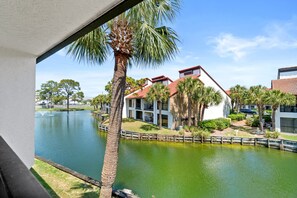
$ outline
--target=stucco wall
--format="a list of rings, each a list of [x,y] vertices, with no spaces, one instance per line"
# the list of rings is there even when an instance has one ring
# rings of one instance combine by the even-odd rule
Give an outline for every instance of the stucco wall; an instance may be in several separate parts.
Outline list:
[[[275,125],[276,129],[275,130],[279,132],[281,131],[280,120],[280,118],[297,118],[297,113],[289,112],[280,112],[279,109],[279,107],[276,112],[275,119]]]
[[[203,82],[205,86],[209,86],[214,88],[215,90],[219,90],[223,97],[223,99],[221,103],[219,105],[215,106],[211,106],[206,109],[204,115],[204,120],[211,119],[213,119],[222,117],[226,117],[230,114],[229,113],[231,105],[231,100],[227,95],[211,78],[202,70],[201,70],[199,79]]]
[[[0,102],[0,134],[4,139],[21,159],[25,163],[28,168],[32,166],[34,161],[34,132],[35,84],[35,57],[22,53],[5,49],[0,49]]]

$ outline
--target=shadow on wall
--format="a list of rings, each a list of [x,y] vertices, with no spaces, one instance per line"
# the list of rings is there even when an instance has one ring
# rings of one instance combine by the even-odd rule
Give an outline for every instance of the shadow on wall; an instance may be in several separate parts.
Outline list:
[[[229,98],[228,100],[228,96],[226,96],[224,103],[223,111],[223,115],[224,117],[228,117],[229,114],[231,109],[231,104]]]

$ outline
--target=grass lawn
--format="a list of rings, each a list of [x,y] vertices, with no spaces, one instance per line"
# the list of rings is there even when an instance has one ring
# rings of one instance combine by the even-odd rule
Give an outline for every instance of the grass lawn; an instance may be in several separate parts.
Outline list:
[[[278,137],[284,139],[288,140],[292,140],[297,141],[297,135],[293,134],[292,135],[285,133],[287,134],[283,133],[280,133],[280,137]]]
[[[35,111],[67,111],[67,110],[66,106],[62,106],[51,108],[41,108],[41,106],[36,106],[35,109]],[[69,107],[69,111],[76,111],[89,110],[93,110],[95,109],[91,106],[85,105],[78,105],[74,106],[71,106]]]
[[[83,181],[54,167],[48,164],[37,159],[35,159],[35,163],[31,171],[34,175],[53,198],[60,197],[66,198],[79,197],[99,197],[99,188]]]
[[[125,130],[134,132],[147,133],[155,133],[165,135],[178,135],[179,133],[177,131],[164,128],[163,128],[160,130],[158,126],[148,123],[136,120],[130,119],[125,119],[129,121],[123,121],[122,124],[122,129]],[[108,120],[106,120],[103,124],[107,125],[108,124]]]

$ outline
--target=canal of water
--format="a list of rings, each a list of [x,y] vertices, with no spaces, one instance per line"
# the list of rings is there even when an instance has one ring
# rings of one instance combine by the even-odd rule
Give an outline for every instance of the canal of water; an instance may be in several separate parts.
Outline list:
[[[119,168],[115,188],[130,188],[141,197],[151,198],[153,194],[156,198],[173,197],[179,198],[204,197],[280,197],[297,197],[297,154],[271,149],[259,147],[234,145],[218,145],[183,143],[173,143],[121,140],[120,145]],[[79,111],[75,112],[35,112],[35,146],[37,155],[63,165],[83,174],[87,175],[96,179],[100,179],[106,140],[106,133],[97,131],[97,124],[90,111]]]

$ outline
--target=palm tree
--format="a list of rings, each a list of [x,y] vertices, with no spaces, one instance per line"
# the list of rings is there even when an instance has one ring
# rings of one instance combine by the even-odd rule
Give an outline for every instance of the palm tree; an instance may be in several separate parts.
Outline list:
[[[209,107],[209,106],[218,105],[222,102],[223,98],[222,93],[221,95],[220,91],[216,91],[213,87],[204,87],[203,92],[202,90],[201,107],[201,112],[199,110],[199,113],[201,113],[200,119],[200,121],[202,121],[204,117],[204,115],[205,109]]]
[[[269,90],[271,91],[267,91],[266,95],[267,99],[267,104],[271,105],[272,107],[272,131],[275,131],[275,113],[277,109],[280,105],[295,105],[296,103],[296,98],[293,94],[285,93],[282,92],[278,90]]]
[[[102,187],[100,193],[100,197],[110,197],[112,192],[112,186],[115,180],[118,160],[119,135],[121,129],[122,113],[126,80],[127,67],[134,63],[138,65],[155,66],[159,65],[168,60],[172,59],[178,50],[176,42],[178,41],[177,35],[173,29],[163,25],[163,23],[174,18],[179,8],[179,0],[146,0],[110,21],[104,26],[100,27],[74,42],[69,48],[68,52],[72,55],[79,61],[83,61],[96,64],[102,64],[107,58],[108,52],[112,51],[115,61],[112,85],[111,110],[110,115],[109,129],[107,137],[107,141],[101,177]]]
[[[250,104],[254,104],[257,105],[257,108],[259,116],[260,130],[263,131],[263,123],[262,118],[263,120],[264,105],[268,103],[266,95],[267,89],[265,86],[257,85],[259,86],[252,86],[248,91],[248,101]]]
[[[198,82],[199,84],[197,85],[193,91],[193,104],[194,108],[193,106],[194,114],[194,125],[196,126],[198,125],[199,127],[200,117],[201,113],[200,112],[202,104],[201,103],[203,98],[203,94],[204,86],[199,80]]]
[[[245,94],[247,90],[246,87],[242,86],[241,86],[237,84],[236,86],[230,88],[230,93],[231,91],[230,96],[232,101],[233,102],[231,103],[235,105],[236,112],[239,112],[239,110],[242,104],[244,103],[245,99]],[[234,107],[232,104],[232,110],[234,111]]]
[[[149,102],[153,102],[156,101],[158,102],[159,116],[159,128],[161,131],[162,127],[162,105],[164,102],[168,102],[169,96],[170,96],[170,92],[168,87],[161,83],[155,83],[149,90],[149,91],[146,96],[146,100]]]
[[[188,126],[191,126],[192,112],[192,106],[194,94],[195,92],[193,91],[199,87],[201,83],[198,80],[198,79],[190,77],[186,77],[186,78],[178,83],[177,88],[179,94],[185,94],[187,97],[188,117]]]

